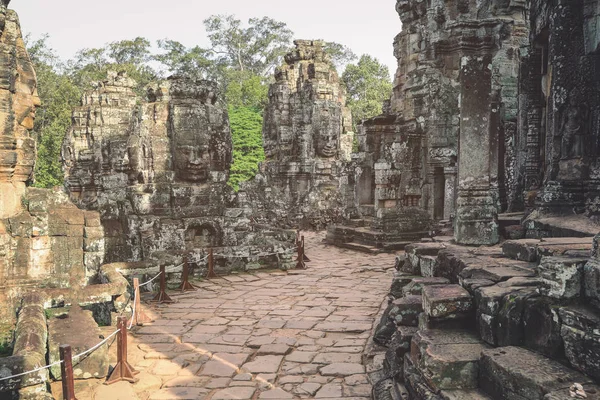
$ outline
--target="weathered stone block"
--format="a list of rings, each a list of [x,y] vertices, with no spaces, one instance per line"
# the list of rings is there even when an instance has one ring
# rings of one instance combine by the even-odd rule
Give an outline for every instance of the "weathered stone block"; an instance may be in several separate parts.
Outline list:
[[[431,285],[435,285],[448,284],[449,282],[447,279],[443,278],[420,277],[412,280],[410,283],[403,287],[402,292],[404,296],[409,295],[421,295],[423,287]]]
[[[409,295],[393,301],[392,303],[392,307],[389,314],[389,318],[393,320],[397,325],[412,326],[418,326],[418,316],[423,310],[422,297],[418,295]]]
[[[89,349],[101,341],[101,333],[90,311],[84,311],[75,305],[66,316],[51,319],[48,321],[49,349],[49,360],[52,364],[60,359],[59,350],[60,345],[67,344],[71,346],[74,355]],[[108,345],[104,344],[83,359],[74,361],[73,370],[75,379],[101,378],[107,376],[109,364],[108,355]],[[61,375],[60,366],[51,367],[52,376],[56,379],[60,379]]]
[[[554,306],[547,298],[535,298],[527,299],[523,316],[524,330],[524,343],[526,347],[545,355],[548,357],[559,360],[564,359],[564,347],[563,340],[561,336],[561,320],[558,307]]]
[[[431,317],[438,318],[442,318],[470,312],[473,308],[473,302],[471,294],[460,285],[431,285],[423,287],[422,298],[424,311]]]
[[[567,307],[561,307],[558,312],[562,321],[561,332],[561,336],[564,343],[565,354],[569,362],[574,368],[587,374],[597,379],[600,379],[600,314],[597,309],[587,306],[571,306]]]
[[[411,357],[414,364],[425,378],[432,389],[436,391],[443,389],[472,389],[478,387],[479,360],[481,352],[488,347],[481,340],[474,335],[466,331],[429,330],[425,332],[419,331],[413,338],[411,349]]]
[[[587,260],[582,258],[558,257],[542,257],[538,270],[542,283],[540,289],[540,293],[549,297],[560,299],[569,299],[579,297],[582,293],[582,281],[584,273],[583,270]]]
[[[482,350],[480,366],[480,387],[495,399],[521,399],[542,400],[548,393],[568,388],[574,383],[586,383],[590,380],[580,373],[570,369],[557,362],[531,351],[517,347],[504,347],[494,349]]]
[[[394,276],[390,290],[390,295],[395,298],[401,298],[403,295],[403,287],[410,283],[414,279],[418,278],[417,276],[409,275],[399,272],[394,272]]]
[[[584,276],[584,289],[585,297],[589,299],[596,307],[600,307],[600,260],[593,258],[588,261],[584,268],[583,272]]]

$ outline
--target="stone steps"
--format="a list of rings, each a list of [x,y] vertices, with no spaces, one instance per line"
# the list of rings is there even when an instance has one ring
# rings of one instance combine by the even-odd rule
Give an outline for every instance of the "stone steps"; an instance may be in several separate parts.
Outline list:
[[[337,245],[338,247],[370,254],[378,254],[384,252],[383,250],[372,246],[358,243],[354,242],[347,242],[345,243],[341,243]]]
[[[344,245],[350,243],[354,245],[358,244],[388,251],[393,251],[402,250],[416,239],[421,238],[421,233],[409,234],[395,234],[372,229],[370,226],[359,227],[344,225],[337,225],[335,226],[328,226],[325,242],[340,247],[345,247]]]
[[[568,238],[558,238],[532,239],[508,240],[502,244],[502,253],[505,257],[517,260],[532,262],[539,262],[543,256],[561,256],[584,257],[589,257],[593,241],[593,237],[576,238],[570,237]]]
[[[489,348],[475,333],[465,330],[457,330],[436,329],[432,330],[419,330],[412,339],[410,356],[413,364],[433,391],[463,389],[478,389],[479,363],[481,352]]]
[[[585,385],[590,393],[596,395],[600,392],[600,388],[593,385],[592,380],[584,375],[540,354],[518,347],[503,347],[483,350],[480,365],[480,387],[495,400],[511,399],[543,400],[547,394],[552,398],[568,399],[572,396],[560,397],[559,393],[567,393],[572,385],[576,383]]]

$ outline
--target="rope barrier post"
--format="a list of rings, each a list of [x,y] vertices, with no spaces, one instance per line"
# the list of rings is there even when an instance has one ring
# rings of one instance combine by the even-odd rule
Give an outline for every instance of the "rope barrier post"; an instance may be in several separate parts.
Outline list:
[[[304,258],[304,249],[302,243],[302,241],[298,240],[297,243],[297,258],[296,269],[306,269],[305,261]]]
[[[128,323],[132,325],[136,325],[139,326],[145,323],[154,321],[141,309],[140,289],[139,280],[138,278],[133,278],[134,294],[134,305],[133,307],[135,311],[132,315],[131,319]]]
[[[303,255],[303,260],[306,262],[310,262],[311,260],[306,256],[305,251],[305,243],[304,236],[301,236],[301,243]]]
[[[72,351],[71,346],[67,345],[61,345],[59,349],[61,364],[62,389],[63,393],[63,400],[77,400],[75,396],[74,383],[74,377],[72,359]]]
[[[160,269],[160,282],[159,293],[154,297],[152,301],[154,302],[163,303],[174,303],[174,302],[166,292],[166,277],[165,266],[161,266]]]
[[[190,270],[188,256],[185,256],[184,259],[183,269],[182,276],[182,282],[179,289],[183,292],[190,291],[196,291],[197,289],[194,285],[189,282],[189,268]]]
[[[216,278],[219,276],[215,273],[214,268],[214,255],[213,250],[211,247],[209,250],[208,267],[207,279],[208,278]]]
[[[111,374],[105,383],[107,385],[123,381],[134,383],[139,380],[133,376],[139,373],[127,361],[127,317],[118,317],[118,326],[119,332],[117,335],[117,362]]]

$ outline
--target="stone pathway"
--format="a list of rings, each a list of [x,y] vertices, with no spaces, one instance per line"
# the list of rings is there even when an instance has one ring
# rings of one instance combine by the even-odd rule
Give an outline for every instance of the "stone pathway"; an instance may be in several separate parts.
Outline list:
[[[129,351],[130,362],[140,371],[140,381],[133,385],[122,383],[110,386],[97,386],[77,396],[81,400],[87,397],[100,400],[121,398],[161,400],[174,399],[288,399],[321,398],[369,399],[371,390],[363,361],[363,354],[376,318],[389,287],[394,263],[393,254],[369,255],[322,245],[323,234],[309,234],[307,238],[307,254],[311,259],[307,270],[284,272],[261,272],[229,276],[199,283],[200,291],[173,296],[177,303],[155,308],[156,322],[136,329]]]

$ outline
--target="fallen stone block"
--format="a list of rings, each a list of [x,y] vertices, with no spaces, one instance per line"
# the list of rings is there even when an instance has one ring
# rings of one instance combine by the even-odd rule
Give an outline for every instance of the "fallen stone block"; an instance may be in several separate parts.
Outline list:
[[[75,305],[66,316],[51,319],[48,321],[49,347],[49,359],[50,363],[60,360],[59,347],[64,344],[71,346],[73,355],[87,350],[93,347],[101,341],[101,333],[91,311],[85,311]],[[73,371],[75,379],[103,378],[107,375],[109,366],[108,353],[108,347],[106,343],[94,351],[82,358],[73,361]],[[61,373],[60,366],[51,367],[51,374],[56,380],[61,379]]]

